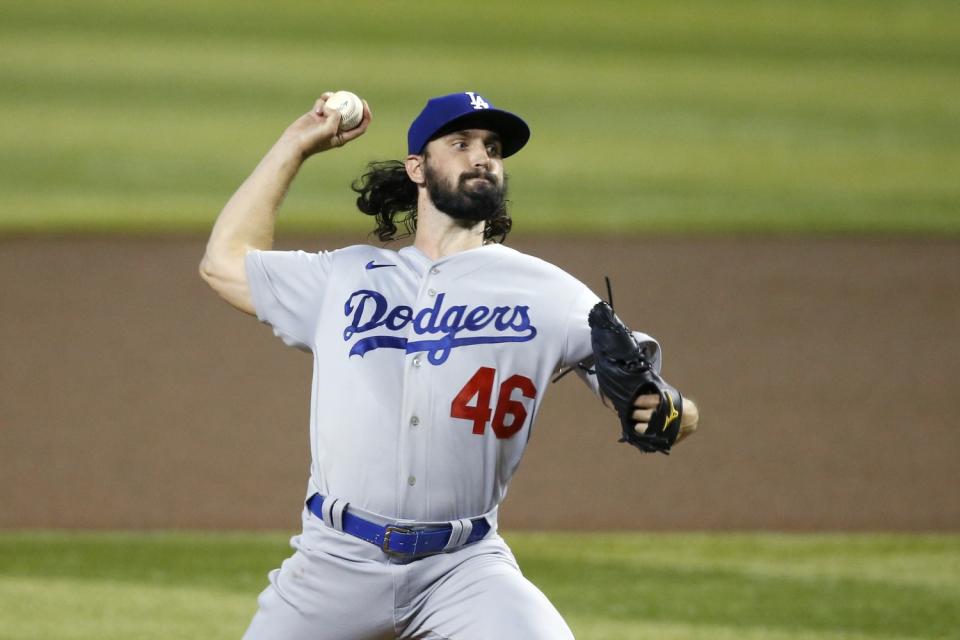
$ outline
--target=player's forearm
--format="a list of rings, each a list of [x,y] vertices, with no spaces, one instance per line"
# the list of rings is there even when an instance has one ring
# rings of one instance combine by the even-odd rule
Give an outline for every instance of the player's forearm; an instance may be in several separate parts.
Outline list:
[[[274,228],[279,209],[285,195],[303,162],[303,154],[296,142],[284,136],[267,153],[256,168],[232,196],[219,215],[213,228],[208,245],[208,252],[244,253],[251,249],[271,249],[273,242]]]
[[[304,155],[296,141],[285,135],[271,149],[226,204],[215,222],[200,268],[203,279],[223,297],[236,307],[249,313],[254,313],[247,286],[244,262],[247,252],[254,249],[265,250],[272,249],[275,223],[284,197],[304,160]]]

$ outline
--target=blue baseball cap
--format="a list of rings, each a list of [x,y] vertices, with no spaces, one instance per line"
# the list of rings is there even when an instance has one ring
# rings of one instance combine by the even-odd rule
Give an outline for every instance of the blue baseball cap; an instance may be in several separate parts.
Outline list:
[[[502,156],[507,157],[519,151],[527,142],[530,136],[530,130],[527,124],[519,117],[509,112],[494,108],[492,104],[476,92],[468,91],[438,97],[430,99],[408,129],[408,154],[421,154],[430,140],[446,133],[466,128],[480,128],[492,130],[499,134],[502,144]]]

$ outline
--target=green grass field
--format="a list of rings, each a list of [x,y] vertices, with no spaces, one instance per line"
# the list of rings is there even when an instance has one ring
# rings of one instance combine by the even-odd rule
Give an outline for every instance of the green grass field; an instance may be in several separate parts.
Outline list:
[[[535,131],[531,146],[508,164],[518,231],[609,231],[958,233],[960,225],[960,4],[950,1],[722,2],[559,2],[547,4],[492,0],[474,8],[455,3],[356,0],[349,3],[228,1],[6,0],[0,8],[0,232],[85,230],[198,231],[207,229],[221,206],[283,128],[325,88],[350,88],[369,99],[377,121],[362,143],[313,161],[290,195],[281,227],[302,230],[354,230],[369,227],[353,206],[348,184],[368,160],[402,156],[406,127],[428,96],[472,88],[527,117]]]
[[[515,533],[506,535],[528,577],[538,584],[564,614],[580,640],[655,638],[659,640],[848,640],[939,639],[960,637],[960,536],[944,535],[552,534]],[[265,574],[289,553],[284,535],[233,533],[22,533],[0,534],[0,638],[70,640],[128,638],[239,638],[256,606],[256,596],[265,585]]]

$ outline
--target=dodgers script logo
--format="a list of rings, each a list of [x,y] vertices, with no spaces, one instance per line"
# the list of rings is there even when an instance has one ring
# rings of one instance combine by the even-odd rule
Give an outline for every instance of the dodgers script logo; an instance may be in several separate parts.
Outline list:
[[[412,340],[396,335],[366,335],[353,344],[348,356],[360,355],[379,348],[404,349],[406,353],[426,352],[430,363],[436,365],[444,364],[453,349],[470,345],[530,341],[538,334],[530,319],[528,306],[500,306],[494,307],[457,305],[444,308],[445,293],[437,294],[434,305],[416,312],[411,307],[403,305],[391,306],[384,295],[374,290],[357,290],[349,296],[344,306],[344,314],[350,321],[343,331],[344,340],[348,341],[359,334],[371,334],[382,328],[394,332],[402,330],[409,325],[418,336],[431,336],[421,340]],[[481,332],[487,335],[476,335]]]

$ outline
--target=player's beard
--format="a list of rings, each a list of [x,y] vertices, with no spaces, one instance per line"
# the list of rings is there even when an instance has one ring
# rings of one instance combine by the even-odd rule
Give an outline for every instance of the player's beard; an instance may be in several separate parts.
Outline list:
[[[460,174],[455,188],[447,180],[435,172],[428,162],[425,166],[424,179],[431,201],[437,209],[455,219],[473,223],[489,220],[506,213],[507,178],[504,174],[503,183],[498,183],[493,173],[480,169]],[[484,178],[469,182],[473,178]]]

